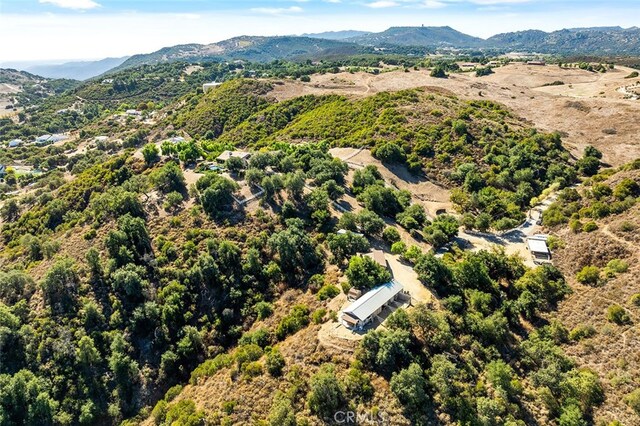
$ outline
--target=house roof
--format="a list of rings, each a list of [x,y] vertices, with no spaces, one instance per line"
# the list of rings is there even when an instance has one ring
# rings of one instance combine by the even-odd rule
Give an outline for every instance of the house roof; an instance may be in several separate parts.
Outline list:
[[[549,253],[549,250],[545,241],[544,240],[536,239],[528,239],[527,242],[529,249],[532,252],[543,253]]]
[[[398,282],[394,280],[374,288],[362,296],[342,311],[343,313],[363,321],[365,320],[390,300],[403,290],[403,286]]]
[[[242,151],[223,151],[216,159],[219,161],[225,161],[232,157],[237,157],[243,159],[247,159],[252,155],[248,152]]]
[[[367,253],[366,255],[370,257],[377,263],[381,266],[385,268],[387,268],[387,264],[384,252],[382,251],[383,250],[373,249],[371,253]]]

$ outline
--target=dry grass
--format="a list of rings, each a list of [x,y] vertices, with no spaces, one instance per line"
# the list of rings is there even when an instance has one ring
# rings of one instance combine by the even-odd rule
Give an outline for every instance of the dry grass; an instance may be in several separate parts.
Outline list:
[[[564,136],[565,144],[575,156],[580,156],[585,145],[592,145],[603,151],[605,161],[613,165],[620,165],[640,157],[640,143],[637,138],[637,123],[640,119],[640,101],[626,99],[617,89],[629,83],[624,78],[631,70],[622,66],[603,74],[577,69],[561,69],[557,66],[535,67],[518,64],[512,64],[507,66],[496,68],[494,74],[479,78],[470,73],[452,75],[446,79],[431,78],[426,70],[406,72],[400,71],[386,72],[376,76],[365,73],[349,73],[314,75],[309,83],[291,82],[277,85],[271,94],[280,100],[308,94],[322,94],[337,93],[355,97],[368,96],[379,92],[424,87],[459,96],[466,99],[488,99],[501,102],[539,129],[546,131],[560,131]],[[557,80],[565,82],[563,86],[543,86]],[[602,129],[611,130],[605,134]]]
[[[555,254],[556,264],[562,271],[575,292],[560,304],[557,316],[569,330],[578,325],[592,325],[596,331],[595,336],[578,342],[565,345],[564,350],[580,365],[597,371],[604,385],[606,400],[595,412],[596,423],[601,421],[605,424],[617,419],[625,425],[640,425],[640,418],[623,401],[624,396],[640,386],[640,308],[630,303],[631,296],[640,292],[640,247],[637,232],[623,232],[618,230],[622,222],[640,223],[640,205],[624,213],[598,222],[600,229],[592,233],[573,234],[566,230],[559,234],[566,246]],[[604,266],[610,259],[623,258],[630,264],[629,270],[598,287],[583,286],[575,281],[575,273],[586,265]],[[630,324],[620,326],[607,321],[606,310],[611,304],[618,304],[625,308],[632,320]]]

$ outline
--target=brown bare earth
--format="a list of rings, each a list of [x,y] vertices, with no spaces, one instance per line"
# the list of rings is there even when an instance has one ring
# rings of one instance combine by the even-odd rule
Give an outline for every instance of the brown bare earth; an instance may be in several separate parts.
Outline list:
[[[472,73],[451,74],[447,79],[432,78],[426,70],[406,72],[400,71],[385,72],[378,75],[364,73],[348,73],[313,75],[310,83],[292,82],[276,85],[273,95],[282,100],[308,94],[318,95],[336,93],[357,97],[368,96],[379,92],[425,87],[443,90],[467,99],[488,99],[503,103],[534,126],[545,131],[557,131],[562,134],[565,145],[574,155],[579,156],[586,145],[592,145],[604,152],[604,160],[615,167],[640,157],[640,141],[637,137],[640,120],[640,101],[629,99],[619,89],[634,82],[624,78],[633,70],[623,67],[618,67],[603,74],[572,68],[566,70],[555,65],[543,66],[531,66],[515,63],[494,69],[494,74],[479,78]],[[543,86],[561,80],[563,85]]]

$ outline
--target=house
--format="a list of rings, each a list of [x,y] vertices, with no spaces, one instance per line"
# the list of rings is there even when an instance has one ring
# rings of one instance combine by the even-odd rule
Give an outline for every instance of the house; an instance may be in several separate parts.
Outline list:
[[[185,141],[185,139],[184,137],[176,136],[177,137],[173,137],[167,140],[170,142],[173,143],[180,143]]]
[[[38,144],[43,144],[48,143],[52,135],[48,134],[44,135],[42,135],[36,138],[35,143]]]
[[[126,109],[126,114],[132,116],[140,116],[141,114],[141,112],[137,110],[133,109],[128,109],[127,111]]]
[[[473,63],[460,63],[458,65],[462,71],[467,71],[474,70],[477,66],[479,64]]]
[[[545,66],[546,64],[546,62],[544,61],[529,61],[525,64],[529,65],[538,66]]]
[[[95,142],[106,142],[109,138],[108,136],[102,135],[100,136],[96,136],[94,139]]]
[[[62,134],[54,134],[49,138],[48,142],[53,143],[65,140],[67,139],[67,136],[66,136]]]
[[[204,83],[202,87],[203,91],[204,92],[206,93],[207,91],[212,90],[221,85],[223,83],[214,82],[210,82],[212,83]]]
[[[371,258],[377,263],[381,266],[387,270],[388,266],[385,256],[385,254],[382,250],[374,249],[369,253],[365,254],[365,256],[367,256]]]
[[[530,252],[532,256],[534,263],[538,264],[541,263],[549,263],[551,260],[551,253],[547,245],[546,240],[546,236],[542,235],[535,235],[527,238],[527,248]]]
[[[246,164],[251,156],[251,153],[243,151],[223,151],[216,159],[216,161],[221,164],[223,164],[229,159],[233,157],[242,159]]]
[[[392,306],[399,296],[403,291],[403,286],[398,282],[392,279],[392,281],[374,288],[363,295],[343,310],[341,317],[341,323],[347,328],[360,330],[365,326],[373,321],[382,312],[384,308]]]
[[[4,177],[6,174],[6,166],[2,164],[0,164],[0,178],[4,178]]]
[[[8,147],[10,148],[14,148],[19,146],[22,145],[23,141],[20,139],[14,139],[8,142]]]

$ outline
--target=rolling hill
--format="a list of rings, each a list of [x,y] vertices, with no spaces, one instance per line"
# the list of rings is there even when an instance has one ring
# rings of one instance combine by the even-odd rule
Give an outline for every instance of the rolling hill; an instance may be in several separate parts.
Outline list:
[[[602,28],[587,28],[565,29],[548,33],[537,30],[532,30],[501,34],[491,37],[484,42],[485,47],[503,49],[533,51],[542,53],[565,54],[603,54],[607,55],[640,54],[640,28],[634,27],[626,29],[618,27],[604,27]]]
[[[50,78],[62,78],[78,80],[85,80],[96,76],[108,71],[113,68],[123,63],[129,57],[120,57],[118,58],[107,58],[95,61],[80,61],[68,62],[60,64],[53,64],[33,65],[22,67],[28,72]]]
[[[219,42],[205,45],[197,44],[180,45],[161,49],[149,54],[135,55],[113,70],[123,69],[145,64],[156,64],[162,62],[187,61],[191,62],[204,61],[243,60],[255,62],[268,62],[278,59],[306,58],[311,57],[316,58],[323,55],[336,54],[355,54],[365,51],[363,47],[353,43],[346,43],[333,40],[294,36],[268,37],[241,36]]]
[[[478,47],[482,45],[483,40],[460,32],[448,26],[442,27],[392,27],[380,33],[373,33],[353,38],[348,40],[364,45],[386,45],[409,46],[434,47]]]

